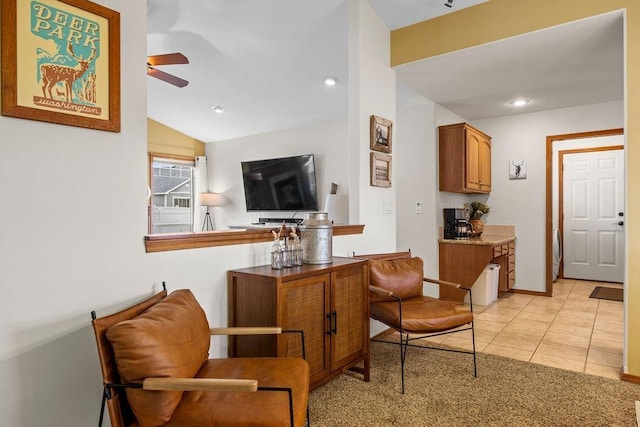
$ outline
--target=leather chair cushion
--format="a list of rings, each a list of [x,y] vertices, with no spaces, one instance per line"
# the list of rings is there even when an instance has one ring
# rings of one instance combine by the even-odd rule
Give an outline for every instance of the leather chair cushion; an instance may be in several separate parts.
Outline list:
[[[109,328],[106,335],[113,348],[119,375],[124,383],[141,383],[146,377],[194,377],[208,358],[210,339],[210,329],[204,312],[193,295],[189,290],[177,290],[141,314],[131,319],[120,322]],[[131,407],[141,426],[156,426],[165,425],[171,418],[174,410],[181,400],[183,391],[147,391],[140,389],[126,388],[126,394]]]
[[[402,327],[404,332],[415,333],[427,333],[440,332],[470,323],[473,319],[473,314],[463,305],[426,296],[422,296],[402,301]],[[372,317],[396,329],[400,323],[398,302],[377,302],[370,305],[370,313]]]
[[[376,260],[372,259],[369,261],[370,271],[370,284],[391,291],[398,297],[404,299],[421,296],[423,289],[423,261],[419,256],[407,259],[387,260]],[[371,302],[386,301],[397,301],[390,297],[386,297],[374,292],[370,292]]]
[[[264,391],[260,390],[254,393],[248,392],[185,392],[168,426],[259,426],[263,427],[276,426],[289,426],[289,411],[288,394],[284,392]],[[298,358],[265,358],[252,358],[210,359],[204,364],[196,376],[206,378],[212,377],[223,378],[256,379],[260,387],[289,387],[293,389],[294,422],[297,427],[305,424],[309,383],[309,365],[305,360]]]

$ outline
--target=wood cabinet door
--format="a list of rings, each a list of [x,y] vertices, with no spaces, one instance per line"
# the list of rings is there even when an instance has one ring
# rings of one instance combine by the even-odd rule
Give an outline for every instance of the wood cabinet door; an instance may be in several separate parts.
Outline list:
[[[322,274],[284,283],[282,288],[281,303],[281,320],[277,323],[287,330],[304,330],[306,358],[310,365],[311,383],[323,378],[330,373],[330,340],[328,324],[330,319],[326,316],[330,313],[330,274]],[[281,334],[279,338],[279,356],[301,357],[302,353],[300,345],[300,334]]]
[[[466,144],[465,187],[470,190],[478,190],[481,188],[480,163],[480,153],[482,142],[479,135],[467,128],[466,133]]]
[[[363,356],[368,350],[369,329],[368,290],[365,265],[332,272],[332,302],[331,313],[332,319],[331,328],[332,336],[331,369],[335,370]]]
[[[479,139],[478,152],[478,168],[479,186],[482,191],[490,192],[491,188],[491,141],[485,138]]]

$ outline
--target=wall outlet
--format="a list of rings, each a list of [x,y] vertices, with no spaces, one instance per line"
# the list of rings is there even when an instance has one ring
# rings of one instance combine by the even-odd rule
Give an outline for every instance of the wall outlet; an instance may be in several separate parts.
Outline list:
[[[420,202],[416,202],[415,209],[415,213],[418,214],[422,214],[423,210],[422,203]]]

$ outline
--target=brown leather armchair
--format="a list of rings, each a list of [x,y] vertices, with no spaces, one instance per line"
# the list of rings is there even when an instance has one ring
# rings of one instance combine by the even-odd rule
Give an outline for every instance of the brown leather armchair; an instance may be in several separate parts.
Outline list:
[[[408,346],[473,354],[474,377],[477,376],[475,341],[472,307],[471,290],[450,282],[423,277],[424,266],[421,258],[411,256],[411,251],[384,254],[354,255],[355,257],[369,259],[370,293],[370,317],[383,323],[399,333],[399,344],[401,367],[401,392],[404,393],[404,368]],[[472,351],[410,344],[410,341],[446,334],[466,331],[471,330]],[[469,292],[470,308],[460,304],[423,295],[423,282],[431,283],[463,289]],[[388,343],[390,341],[374,340]]]
[[[168,295],[166,289],[147,300],[112,315],[99,318],[92,314],[104,384],[100,421],[101,425],[106,402],[113,427],[136,426],[223,426],[234,425],[257,426],[303,426],[308,415],[309,365],[303,358],[244,358],[208,359],[211,334],[281,333],[280,328],[210,328],[203,310],[189,290],[177,290]]]

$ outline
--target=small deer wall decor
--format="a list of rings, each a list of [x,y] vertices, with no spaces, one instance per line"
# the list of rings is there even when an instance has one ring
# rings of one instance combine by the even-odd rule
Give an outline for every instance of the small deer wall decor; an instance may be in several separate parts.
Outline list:
[[[525,160],[520,160],[516,161],[512,160],[509,167],[509,179],[526,179],[526,165]]]

